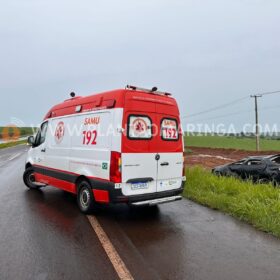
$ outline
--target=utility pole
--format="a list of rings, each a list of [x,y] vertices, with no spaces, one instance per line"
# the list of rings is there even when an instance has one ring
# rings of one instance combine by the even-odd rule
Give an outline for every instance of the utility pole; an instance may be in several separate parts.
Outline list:
[[[252,96],[250,97],[255,99],[255,114],[256,130],[255,134],[256,138],[256,150],[259,151],[260,151],[260,140],[259,129],[259,125],[258,108],[258,98],[260,98],[263,96],[260,94],[256,95],[250,95]]]

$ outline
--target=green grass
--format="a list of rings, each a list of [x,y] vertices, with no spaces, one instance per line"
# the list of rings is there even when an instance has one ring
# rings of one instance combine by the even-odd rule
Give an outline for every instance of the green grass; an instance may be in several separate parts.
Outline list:
[[[23,144],[25,144],[28,142],[25,140],[20,140],[22,141],[18,141],[5,143],[0,144],[0,149],[8,148],[11,147]]]
[[[208,207],[219,210],[232,216],[237,218],[242,221],[246,222],[261,230],[272,234],[280,238],[280,189],[276,188],[271,185],[255,185],[250,182],[246,182],[233,178],[213,176],[210,171],[207,171],[200,167],[193,167],[186,170],[187,181],[184,192],[185,197]]]
[[[217,148],[232,149],[252,151],[256,151],[256,143],[254,138],[239,138],[232,136],[229,137],[225,136],[185,136],[185,143],[186,147],[198,147]],[[276,140],[260,139],[260,147],[262,151],[280,151],[280,140]]]

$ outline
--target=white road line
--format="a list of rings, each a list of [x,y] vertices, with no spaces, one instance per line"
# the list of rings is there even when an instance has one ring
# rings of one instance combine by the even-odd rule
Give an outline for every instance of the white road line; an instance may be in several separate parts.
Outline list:
[[[14,155],[13,155],[7,159],[9,160],[7,161],[10,161],[14,159],[15,159],[21,155],[22,155],[22,153],[18,153]]]
[[[115,270],[121,280],[133,280],[133,278],[131,274],[124,263],[119,255],[103,229],[99,223],[96,217],[92,216],[87,216],[91,225],[95,232],[100,242]]]

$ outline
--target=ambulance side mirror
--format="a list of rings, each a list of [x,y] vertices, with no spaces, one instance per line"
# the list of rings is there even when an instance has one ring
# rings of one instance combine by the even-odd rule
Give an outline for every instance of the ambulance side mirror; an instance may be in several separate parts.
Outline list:
[[[34,136],[29,136],[27,140],[27,142],[29,146],[33,146],[35,142]]]

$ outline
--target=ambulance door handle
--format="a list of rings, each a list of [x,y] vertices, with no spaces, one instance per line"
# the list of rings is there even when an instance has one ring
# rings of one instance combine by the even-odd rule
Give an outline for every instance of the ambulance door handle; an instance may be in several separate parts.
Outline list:
[[[44,153],[46,152],[46,148],[45,148],[40,151]]]
[[[168,166],[170,164],[168,162],[165,162],[161,163],[161,166]]]

